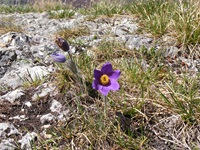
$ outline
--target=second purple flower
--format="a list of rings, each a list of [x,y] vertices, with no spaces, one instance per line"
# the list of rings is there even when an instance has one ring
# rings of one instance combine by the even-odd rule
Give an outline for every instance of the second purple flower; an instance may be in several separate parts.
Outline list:
[[[60,54],[56,52],[54,52],[54,53],[50,55],[53,59],[55,62],[64,63],[66,61],[66,57],[62,54]]]

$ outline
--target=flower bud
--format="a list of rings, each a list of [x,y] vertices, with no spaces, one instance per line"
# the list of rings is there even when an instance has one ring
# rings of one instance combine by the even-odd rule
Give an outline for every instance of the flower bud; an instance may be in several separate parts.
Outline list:
[[[67,52],[68,50],[69,52],[69,46],[67,42],[67,41],[62,38],[57,37],[55,43],[56,41],[56,43],[62,50]]]
[[[55,52],[54,53],[50,55],[53,59],[55,62],[64,63],[66,61],[66,57],[62,54],[57,54],[59,53]]]

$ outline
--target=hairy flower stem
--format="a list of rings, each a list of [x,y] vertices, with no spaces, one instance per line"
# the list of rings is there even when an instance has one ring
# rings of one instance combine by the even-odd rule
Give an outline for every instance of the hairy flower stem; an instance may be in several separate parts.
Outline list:
[[[72,56],[70,52],[68,50],[68,54],[69,56],[71,61],[69,67],[71,71],[75,74],[76,78],[78,81],[81,91],[82,95],[83,94],[85,90],[83,89],[85,89],[84,86],[82,78],[80,73],[75,62],[74,61]]]
[[[107,115],[107,96],[105,96],[103,97],[105,105],[104,108],[104,115],[106,119]]]

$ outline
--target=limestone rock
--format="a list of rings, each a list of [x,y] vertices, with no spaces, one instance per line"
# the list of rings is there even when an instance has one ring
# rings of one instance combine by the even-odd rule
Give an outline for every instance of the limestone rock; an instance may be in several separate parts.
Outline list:
[[[13,48],[21,49],[26,46],[30,46],[30,37],[22,33],[10,32],[9,32],[1,36],[0,37],[0,43],[1,43],[0,45],[6,45],[6,47],[10,47],[11,46]]]
[[[27,65],[20,68],[17,68],[17,70],[13,70],[9,72],[8,72],[1,78],[0,79],[0,84],[8,87],[12,87],[13,89],[18,87],[22,85],[25,81],[31,82],[38,79],[42,79],[45,76],[49,74],[47,67],[43,66],[35,66],[31,67],[30,65]]]
[[[22,98],[20,97],[24,95],[24,94],[23,90],[19,89],[16,89],[16,90],[8,92],[8,93],[0,97],[0,101],[5,100],[10,102],[11,103],[12,103],[16,100],[20,98]]]
[[[135,49],[133,48],[138,49],[144,46],[144,47],[149,48],[152,41],[152,39],[151,38],[147,38],[140,36],[128,36],[128,39],[125,45],[126,45],[126,47],[130,49]]]
[[[54,112],[60,113],[60,112],[62,108],[62,104],[56,100],[53,100],[50,108],[51,111]]]
[[[12,143],[15,143],[14,139],[3,139],[0,143],[0,150],[16,150],[17,148],[17,146]]]
[[[0,123],[0,136],[1,138],[5,138],[5,137],[13,135],[17,135],[22,134],[12,125],[14,124],[8,123]]]
[[[54,117],[51,113],[44,115],[40,117],[40,120],[42,124],[45,124],[50,122],[54,120],[55,119],[55,115]]]
[[[19,140],[19,143],[21,143],[21,149],[24,150],[32,150],[31,145],[32,142],[37,140],[37,136],[39,136],[34,132],[30,132],[32,133],[27,133],[27,134],[23,136],[21,140]]]

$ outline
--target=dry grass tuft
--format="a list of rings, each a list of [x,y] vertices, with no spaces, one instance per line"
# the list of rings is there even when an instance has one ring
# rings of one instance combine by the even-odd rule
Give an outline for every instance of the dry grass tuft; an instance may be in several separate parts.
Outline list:
[[[9,17],[9,18],[2,17],[4,18],[0,18],[0,35],[4,34],[8,32],[22,32],[22,30],[20,26],[15,25],[14,21],[12,20],[14,19]]]
[[[77,38],[78,37],[89,35],[90,33],[89,29],[85,26],[76,26],[78,27],[70,28],[63,28],[59,29],[55,35],[56,36],[63,37],[63,38],[68,40]]]

